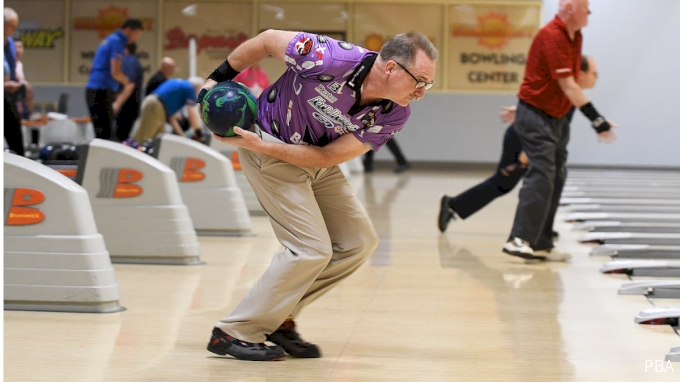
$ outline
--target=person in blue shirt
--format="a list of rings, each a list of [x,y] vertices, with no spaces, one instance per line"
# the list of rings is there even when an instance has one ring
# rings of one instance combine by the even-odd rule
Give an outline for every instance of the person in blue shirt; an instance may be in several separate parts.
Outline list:
[[[143,30],[143,25],[139,19],[128,19],[123,23],[122,27],[104,39],[97,49],[94,58],[89,80],[86,86],[85,94],[93,124],[97,138],[112,139],[112,116],[118,113],[122,102],[114,104],[113,94],[122,84],[123,88],[120,99],[127,99],[134,90],[134,85],[121,69],[125,45],[137,41]]]
[[[18,14],[12,8],[4,8],[4,58],[7,72],[4,77],[4,137],[7,142],[9,149],[20,155],[24,155],[24,146],[21,128],[21,122],[17,107],[17,103],[26,95],[26,85],[18,79],[16,75],[16,49],[14,41],[10,36],[15,33],[18,28],[19,22]]]
[[[122,86],[120,93],[117,98],[115,104],[122,102],[122,105],[116,117],[117,127],[116,132],[116,136],[119,141],[123,141],[128,138],[134,122],[139,117],[140,105],[142,100],[143,68],[136,55],[137,43],[128,43],[125,48],[125,54],[122,61],[122,71],[134,85],[133,93],[125,100],[120,99],[125,95]]]
[[[159,69],[149,80],[146,86],[145,95],[151,94],[159,86],[169,78],[171,78],[174,73],[176,65],[175,61],[169,57],[164,57],[161,61]]]
[[[174,132],[179,135],[184,135],[184,134],[177,120],[178,113],[184,105],[188,105],[190,123],[193,128],[195,134],[200,134],[201,124],[196,108],[195,108],[197,96],[204,82],[203,78],[193,77],[188,80],[180,79],[168,79],[149,95],[145,97],[142,103],[139,124],[138,128],[132,134],[133,138],[137,143],[141,143],[148,139],[153,138],[164,131],[166,122],[170,123]]]

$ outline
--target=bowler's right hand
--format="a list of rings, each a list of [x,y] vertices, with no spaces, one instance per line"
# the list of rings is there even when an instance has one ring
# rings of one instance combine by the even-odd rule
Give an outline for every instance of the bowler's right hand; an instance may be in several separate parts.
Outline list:
[[[611,127],[611,129],[602,132],[597,134],[598,140],[601,143],[609,144],[614,142],[616,140],[616,136],[613,131],[613,128],[617,128],[619,126],[611,121],[607,120]]]

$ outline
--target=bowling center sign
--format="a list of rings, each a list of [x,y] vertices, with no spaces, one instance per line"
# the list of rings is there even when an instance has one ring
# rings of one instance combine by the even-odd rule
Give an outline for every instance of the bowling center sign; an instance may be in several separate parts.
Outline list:
[[[527,56],[534,37],[540,28],[540,4],[528,4],[480,5],[472,3],[454,5],[450,7],[449,28],[448,86],[451,90],[466,91],[500,91],[517,92],[523,78]]]

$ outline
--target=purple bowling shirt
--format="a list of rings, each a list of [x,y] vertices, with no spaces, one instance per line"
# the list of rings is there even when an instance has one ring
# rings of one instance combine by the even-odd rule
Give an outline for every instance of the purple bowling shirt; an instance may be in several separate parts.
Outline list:
[[[324,36],[300,32],[288,45],[285,56],[287,70],[278,80],[265,90],[259,98],[258,120],[264,130],[287,143],[324,146],[345,134],[351,133],[362,142],[367,144],[376,151],[404,126],[410,115],[410,107],[402,107],[388,100],[384,100],[363,106],[359,106],[362,84],[377,57],[378,53]]]

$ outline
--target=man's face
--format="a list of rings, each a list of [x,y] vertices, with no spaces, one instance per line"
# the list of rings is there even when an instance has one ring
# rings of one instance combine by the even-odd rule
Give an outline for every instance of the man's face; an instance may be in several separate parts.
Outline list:
[[[143,31],[144,30],[138,29],[136,30],[132,30],[129,36],[128,41],[129,43],[136,42],[137,40],[141,35]]]
[[[572,14],[574,23],[579,29],[587,26],[590,13],[589,4],[589,0],[575,0],[573,4]]]
[[[18,17],[14,17],[4,22],[4,32],[5,40],[17,31],[19,23]]]
[[[418,81],[427,82],[433,82],[435,75],[435,64],[423,51],[418,51],[415,60],[413,64],[401,63],[397,64],[392,60],[395,64],[391,65],[391,73],[388,79],[391,83],[390,85],[392,95],[390,99],[401,106],[407,106],[410,101],[417,100],[424,97],[426,90],[423,88],[415,88]],[[403,69],[399,64],[404,65]]]
[[[578,81],[579,86],[583,89],[589,89],[594,87],[598,78],[598,74],[597,67],[593,59],[589,57],[588,59],[589,67],[588,72],[580,71]]]

